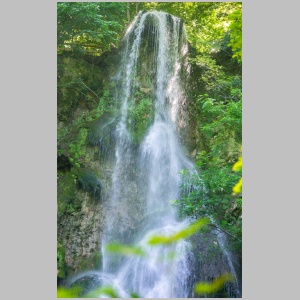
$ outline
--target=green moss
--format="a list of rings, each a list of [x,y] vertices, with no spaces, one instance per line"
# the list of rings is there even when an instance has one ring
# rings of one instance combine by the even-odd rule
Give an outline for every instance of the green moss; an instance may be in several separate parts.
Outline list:
[[[91,197],[94,199],[100,199],[102,190],[102,186],[100,181],[94,173],[88,170],[80,170],[78,174],[78,187],[83,189],[86,192],[90,193]]]
[[[72,120],[72,112],[79,106],[88,110],[92,110],[97,104],[99,100],[99,93],[101,96],[102,85],[101,87],[102,78],[102,74],[96,66],[87,62],[82,59],[77,59],[73,57],[69,57],[58,55],[58,90],[57,88],[58,95],[57,112],[59,121],[69,121],[70,117]]]
[[[70,160],[72,164],[76,167],[80,167],[80,164],[83,160],[84,162],[84,156],[86,152],[86,139],[88,135],[88,130],[85,128],[81,128],[77,137],[75,141],[71,142],[69,146]]]
[[[58,183],[57,190],[58,202],[57,200],[58,208],[58,217],[60,217],[64,215],[65,214],[71,214],[81,209],[82,201],[77,197],[76,192],[76,187],[75,183],[76,181],[75,179],[77,175],[75,173],[71,172],[67,172],[66,174],[61,174],[61,172],[58,176]]]
[[[61,279],[65,278],[66,271],[65,266],[65,260],[64,262],[65,256],[65,252],[64,248],[62,244],[58,242],[57,247],[57,266],[58,274],[57,276]]]
[[[80,270],[84,271],[85,270],[96,269],[100,269],[102,264],[102,256],[100,251],[95,251],[92,255],[82,260],[82,262],[80,266]]]
[[[131,103],[128,110],[128,127],[133,139],[134,143],[140,143],[153,120],[154,116],[154,105],[152,99],[149,97],[144,97],[144,95],[138,92],[134,95],[141,98]]]

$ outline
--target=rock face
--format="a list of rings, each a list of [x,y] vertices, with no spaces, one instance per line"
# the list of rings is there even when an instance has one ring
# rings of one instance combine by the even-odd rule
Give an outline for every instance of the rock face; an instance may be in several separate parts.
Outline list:
[[[111,86],[107,74],[112,74],[117,60],[116,53],[111,52],[110,56],[104,55],[100,58],[81,57],[77,58],[68,53],[58,56],[58,75],[60,84],[58,90],[58,117],[57,190],[57,229],[58,251],[58,273],[59,283],[63,283],[63,280],[81,271],[101,268],[101,234],[104,222],[106,202],[110,189],[112,168],[114,156],[113,148],[114,144],[115,118],[111,117],[110,109],[111,103],[111,95],[116,87]],[[70,88],[68,84],[63,83],[73,81],[79,82]],[[89,84],[89,89],[82,89],[81,80],[85,85]],[[79,89],[84,92],[76,93]]]
[[[67,217],[63,217],[58,220],[58,225],[61,230],[59,232],[58,237],[63,243],[65,251],[65,262],[68,268],[68,273],[76,273],[85,269],[98,269],[101,263],[100,256],[100,246],[99,234],[101,231],[101,225],[103,222],[103,213],[102,206],[99,201],[95,202],[88,193],[82,193],[78,192],[78,196],[82,201],[82,207],[80,211],[72,213]]]

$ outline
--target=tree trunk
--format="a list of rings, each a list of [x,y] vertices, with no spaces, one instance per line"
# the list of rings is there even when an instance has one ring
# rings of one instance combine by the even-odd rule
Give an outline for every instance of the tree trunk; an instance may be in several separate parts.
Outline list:
[[[139,2],[136,2],[136,13],[137,15],[138,11]]]
[[[130,4],[131,3],[127,2],[127,19],[129,24],[130,22],[130,13],[129,8]]]

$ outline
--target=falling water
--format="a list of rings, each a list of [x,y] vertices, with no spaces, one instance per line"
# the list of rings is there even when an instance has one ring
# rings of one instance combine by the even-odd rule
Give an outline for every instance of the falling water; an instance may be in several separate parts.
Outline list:
[[[182,65],[182,53],[185,53],[186,44],[181,20],[161,12],[140,13],[126,33],[123,60],[120,70],[122,80],[121,115],[117,130],[116,162],[112,180],[112,193],[110,201],[110,209],[106,217],[107,222],[102,243],[103,247],[103,272],[113,274],[114,279],[112,283],[118,290],[121,296],[127,297],[132,291],[146,298],[189,297],[189,279],[193,276],[191,267],[192,255],[190,249],[191,245],[185,240],[172,246],[151,246],[147,244],[148,237],[154,234],[167,235],[174,233],[186,226],[188,221],[178,222],[170,201],[178,198],[179,182],[179,171],[193,166],[184,155],[179,145],[176,132],[179,106],[184,97],[180,88],[179,75]],[[151,78],[153,89],[152,98],[154,109],[154,117],[138,148],[134,143],[128,127],[130,120],[128,114],[129,107],[134,98],[135,88],[141,76],[147,75]],[[137,244],[146,252],[147,257],[134,257],[123,259],[105,251],[105,245],[114,241]],[[145,58],[148,60],[149,74],[141,74],[141,50],[144,36],[148,36],[149,43],[147,49],[151,57]],[[133,204],[132,198],[137,199]]]
[[[150,246],[147,242],[150,235],[170,235],[187,226],[189,221],[179,221],[170,201],[179,198],[180,170],[193,168],[192,164],[185,156],[180,146],[177,132],[182,123],[180,110],[185,100],[181,77],[185,70],[185,58],[187,51],[184,28],[181,20],[165,13],[153,11],[139,13],[126,32],[123,42],[122,60],[116,80],[119,88],[116,102],[120,104],[120,114],[116,132],[115,164],[112,176],[112,188],[106,211],[106,222],[102,238],[102,257],[103,267],[101,273],[97,273],[99,284],[108,284],[113,286],[121,297],[128,297],[133,292],[144,298],[184,298],[193,296],[191,291],[194,280],[194,258],[189,241],[182,241],[170,246]],[[151,121],[138,143],[132,136],[133,121],[130,111],[136,100],[136,96],[145,82],[148,77],[148,99],[153,107],[153,113],[148,115]],[[146,257],[141,256],[122,257],[106,251],[105,245],[113,242],[138,245],[146,252]]]

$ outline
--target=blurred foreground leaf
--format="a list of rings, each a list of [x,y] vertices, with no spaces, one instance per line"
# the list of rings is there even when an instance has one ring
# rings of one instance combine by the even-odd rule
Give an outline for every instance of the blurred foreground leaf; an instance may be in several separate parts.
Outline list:
[[[113,287],[109,286],[105,286],[98,288],[92,291],[83,297],[86,298],[99,298],[99,296],[107,296],[111,298],[120,298],[120,297],[116,292]]]
[[[140,296],[139,295],[135,293],[131,293],[130,296],[130,298],[140,298]]]
[[[233,165],[232,170],[234,171],[238,171],[242,169],[242,157],[239,157],[238,161]]]
[[[238,194],[242,192],[242,178],[240,178],[240,180],[235,185],[233,188],[233,194]],[[234,171],[238,171],[242,170],[242,157],[239,157],[238,161],[233,165],[232,170]]]
[[[155,235],[151,237],[148,241],[149,246],[150,245],[165,244],[170,244],[176,242],[181,239],[187,238],[193,235],[205,225],[210,221],[206,218],[203,218],[199,220],[180,231],[174,234],[169,236]]]
[[[242,192],[242,178],[240,178],[238,182],[233,188],[233,190],[234,194],[238,194]]]
[[[106,245],[106,250],[110,252],[113,252],[122,255],[130,255],[141,256],[145,256],[145,252],[143,251],[141,247],[135,246],[131,246],[114,243],[113,243]]]
[[[79,297],[80,289],[79,287],[71,288],[73,289],[68,289],[60,287],[60,288],[57,289],[57,298],[77,298]]]
[[[224,274],[219,277],[215,279],[212,283],[207,283],[201,282],[196,284],[195,287],[195,293],[200,295],[213,293],[219,290],[226,282],[233,281],[233,278],[231,274]]]

